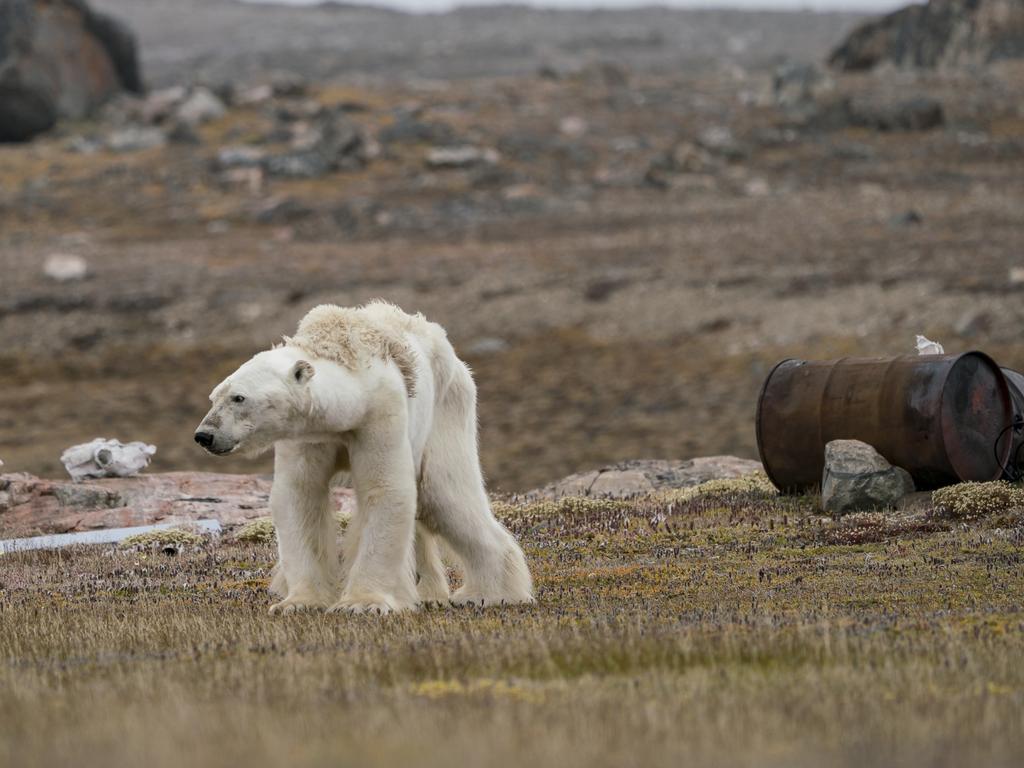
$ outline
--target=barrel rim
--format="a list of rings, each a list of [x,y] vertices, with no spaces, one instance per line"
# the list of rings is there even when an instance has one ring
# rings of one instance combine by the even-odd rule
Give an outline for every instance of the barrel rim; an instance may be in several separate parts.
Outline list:
[[[970,350],[950,356],[951,371],[964,357],[978,357],[994,370],[999,387],[1002,401],[1006,411],[1009,415],[1012,425],[1013,413],[1013,405],[1006,376],[996,361],[986,353],[980,350]],[[940,396],[942,406],[939,410],[939,420],[940,432],[943,436],[943,451],[946,458],[947,465],[952,468],[960,480],[964,482],[958,467],[949,456],[948,446],[945,439],[946,418],[945,411],[946,388],[949,382],[948,376],[944,381]],[[998,465],[996,475],[987,479],[992,481],[1001,479],[1003,475],[1013,449],[1013,440],[1011,435],[1007,442],[1005,453],[1001,459],[997,459]]]
[[[785,492],[784,488],[776,481],[763,449],[762,426],[762,406],[769,385],[777,370],[786,364],[791,362],[802,363],[807,362],[799,358],[784,358],[775,364],[767,375],[759,393],[755,415],[755,429],[758,452],[761,463],[767,477],[778,490]]]

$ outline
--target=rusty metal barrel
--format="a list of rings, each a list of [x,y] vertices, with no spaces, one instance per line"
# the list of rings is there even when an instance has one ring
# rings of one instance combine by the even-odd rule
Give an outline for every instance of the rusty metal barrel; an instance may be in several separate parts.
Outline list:
[[[856,439],[870,444],[892,464],[910,471],[919,491],[958,482],[1000,479],[1011,454],[1014,409],[1006,379],[995,361],[977,351],[956,355],[938,355],[823,361],[784,360],[773,368],[762,388],[755,417],[760,458],[771,481],[785,492],[807,490],[821,483],[826,443],[838,439]]]

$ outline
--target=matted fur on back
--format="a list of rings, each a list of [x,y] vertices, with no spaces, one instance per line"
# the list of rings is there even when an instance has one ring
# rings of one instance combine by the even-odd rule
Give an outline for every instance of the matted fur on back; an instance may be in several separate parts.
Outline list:
[[[373,302],[363,307],[349,308],[326,304],[315,307],[301,320],[295,335],[284,339],[286,345],[297,347],[312,356],[323,358],[340,364],[355,371],[373,357],[387,361],[393,361],[399,369],[410,397],[414,396],[416,389],[416,374],[415,353],[405,337],[405,332],[412,331],[415,324],[427,322],[422,316],[411,316],[395,306],[384,302]]]

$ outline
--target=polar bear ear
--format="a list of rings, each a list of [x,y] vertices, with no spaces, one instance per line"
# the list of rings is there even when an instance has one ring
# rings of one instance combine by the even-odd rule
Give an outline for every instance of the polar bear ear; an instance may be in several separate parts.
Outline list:
[[[300,384],[305,384],[315,375],[315,368],[308,362],[304,360],[299,360],[294,365],[290,374],[293,381]]]

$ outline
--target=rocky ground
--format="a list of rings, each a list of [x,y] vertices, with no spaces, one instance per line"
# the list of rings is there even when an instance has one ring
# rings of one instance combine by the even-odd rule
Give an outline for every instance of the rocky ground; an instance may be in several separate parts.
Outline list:
[[[59,477],[61,450],[100,435],[157,444],[154,470],[267,471],[269,463],[209,459],[190,440],[212,386],[249,355],[291,331],[305,310],[319,301],[351,304],[382,296],[443,323],[478,377],[484,466],[496,491],[525,490],[565,474],[636,457],[680,458],[717,453],[755,457],[753,414],[758,387],[778,358],[911,353],[916,332],[940,339],[950,351],[981,347],[1005,365],[1024,366],[1021,241],[1024,188],[1024,70],[1008,61],[970,72],[834,74],[811,68],[779,65],[784,56],[819,62],[857,19],[843,16],[680,13],[560,14],[504,9],[419,18],[359,10],[258,9],[219,3],[178,12],[178,4],[103,2],[139,31],[144,69],[159,89],[146,100],[119,99],[91,123],[67,123],[29,145],[0,145],[0,456],[11,470]],[[264,37],[248,35],[262,18]]]

